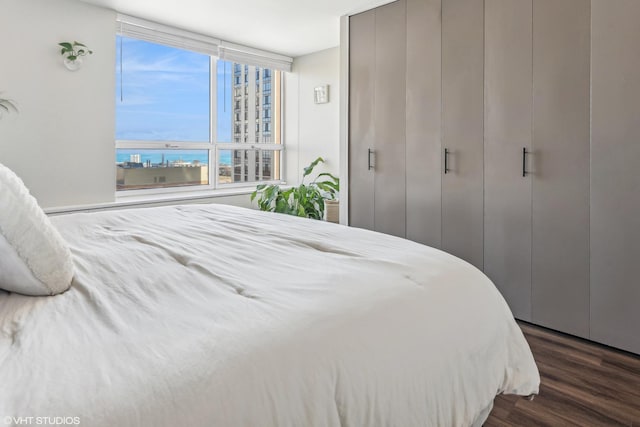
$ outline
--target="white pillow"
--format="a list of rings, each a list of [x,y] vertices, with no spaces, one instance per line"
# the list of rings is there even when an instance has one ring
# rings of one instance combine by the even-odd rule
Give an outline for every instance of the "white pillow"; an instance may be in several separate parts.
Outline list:
[[[0,264],[0,288],[13,292],[29,295],[53,295],[63,292],[69,288],[73,277],[73,264],[70,251],[66,243],[19,178],[9,169],[0,163],[0,256],[2,260]]]

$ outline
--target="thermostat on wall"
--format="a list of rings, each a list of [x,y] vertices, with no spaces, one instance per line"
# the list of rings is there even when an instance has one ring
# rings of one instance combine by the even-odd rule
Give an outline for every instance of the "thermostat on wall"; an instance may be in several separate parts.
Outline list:
[[[328,103],[329,101],[329,85],[321,85],[323,86],[318,86],[314,88],[314,100],[315,104],[319,104]]]

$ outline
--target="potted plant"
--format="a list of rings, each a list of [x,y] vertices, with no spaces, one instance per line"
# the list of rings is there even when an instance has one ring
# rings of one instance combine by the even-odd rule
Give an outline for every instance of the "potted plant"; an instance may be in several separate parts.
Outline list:
[[[325,201],[334,201],[339,191],[339,178],[329,173],[320,173],[310,184],[305,184],[305,178],[310,175],[315,167],[324,161],[320,156],[304,169],[300,186],[283,189],[277,184],[260,184],[251,195],[252,202],[258,196],[258,205],[260,210],[287,214],[297,216],[320,220],[324,218],[325,208]]]
[[[64,64],[69,70],[74,71],[78,70],[82,64],[82,57],[87,55],[91,55],[93,52],[90,50],[83,44],[76,41],[71,42],[60,42],[58,45],[62,47],[61,54],[64,58]]]
[[[13,102],[13,101],[4,98],[0,98],[0,118],[4,115],[2,114],[7,114],[13,112],[17,112],[17,108]]]

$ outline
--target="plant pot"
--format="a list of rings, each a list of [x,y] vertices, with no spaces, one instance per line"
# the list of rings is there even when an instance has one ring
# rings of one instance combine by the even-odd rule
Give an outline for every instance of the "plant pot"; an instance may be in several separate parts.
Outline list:
[[[325,221],[335,223],[339,223],[339,200],[324,200],[325,212]]]
[[[75,60],[71,60],[67,58],[64,59],[64,64],[67,69],[71,71],[76,71],[80,69],[82,65],[82,59],[78,57]]]

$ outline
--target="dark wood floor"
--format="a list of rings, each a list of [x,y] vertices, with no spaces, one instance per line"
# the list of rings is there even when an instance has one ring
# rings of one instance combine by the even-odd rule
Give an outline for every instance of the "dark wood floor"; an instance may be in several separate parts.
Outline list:
[[[541,375],[540,395],[531,401],[515,396],[498,396],[495,401],[494,408],[485,426],[489,427],[500,426],[640,426],[640,357],[523,323],[520,323],[534,355]]]

